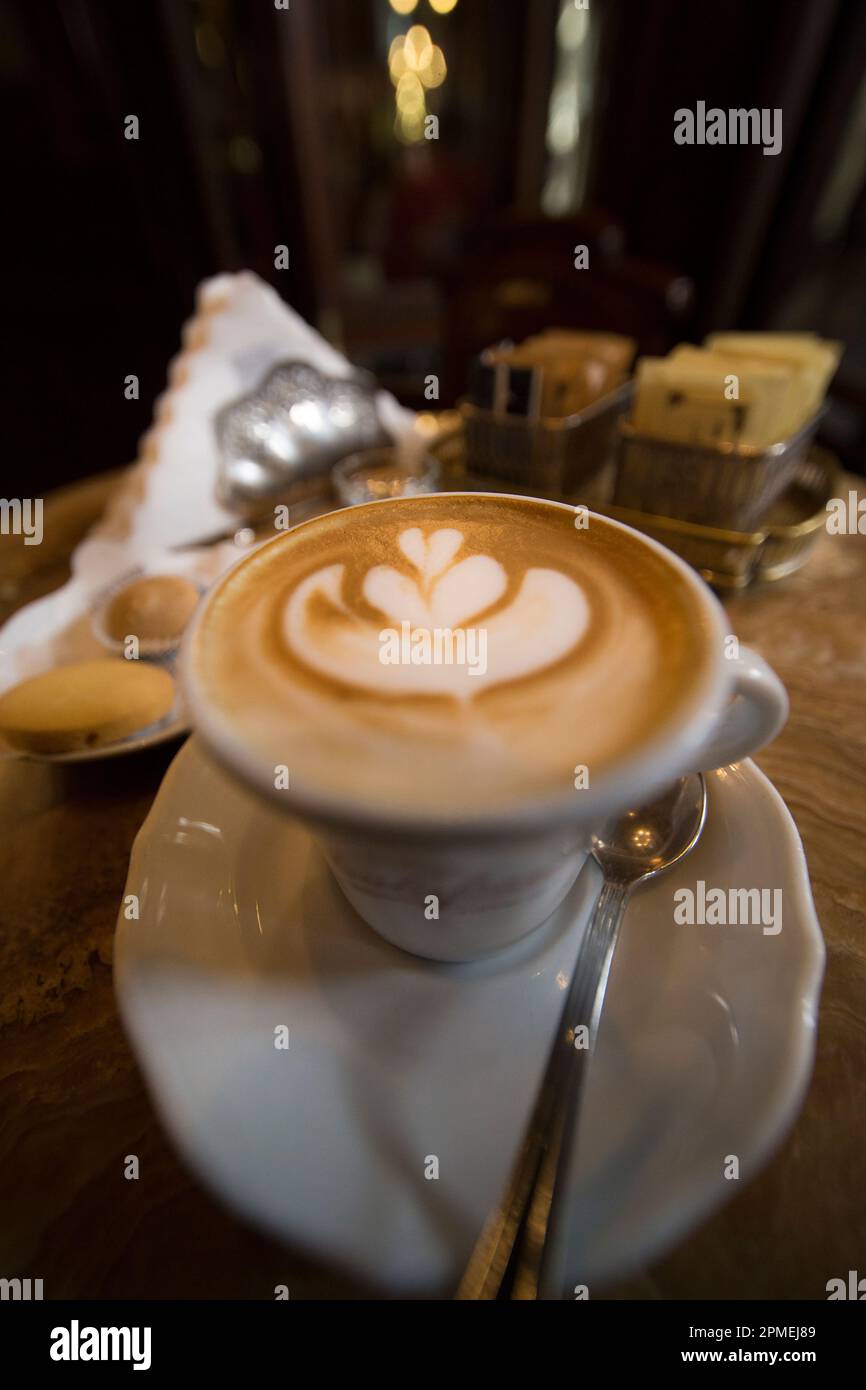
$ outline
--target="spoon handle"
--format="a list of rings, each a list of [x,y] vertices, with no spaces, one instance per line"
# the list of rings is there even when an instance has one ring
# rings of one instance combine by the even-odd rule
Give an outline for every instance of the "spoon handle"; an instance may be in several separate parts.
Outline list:
[[[504,1195],[479,1236],[455,1296],[459,1300],[494,1300],[507,1282],[515,1250],[520,1247],[522,1293],[513,1292],[515,1297],[537,1298],[538,1277],[551,1204],[545,1193],[553,1191],[549,1167],[546,1187],[539,1179],[546,1155],[558,1155],[562,1146],[565,1093],[574,1087],[575,1102],[571,1112],[576,1116],[582,1077],[597,1028],[615,940],[629,888],[606,879],[584,936],[529,1123]],[[582,1050],[574,1048],[574,1024],[584,1019],[589,1029],[589,1047]],[[534,1197],[537,1204],[534,1225],[539,1240],[520,1243]]]
[[[581,945],[545,1078],[545,1089],[550,1080],[552,1095],[544,1148],[527,1201],[524,1232],[512,1294],[513,1299],[561,1298],[568,1269],[568,1223],[557,1219],[558,1211],[567,1210],[568,1203],[558,1201],[568,1189],[577,1148],[578,1121],[585,1080],[595,1043],[616,942],[632,883],[606,879]]]

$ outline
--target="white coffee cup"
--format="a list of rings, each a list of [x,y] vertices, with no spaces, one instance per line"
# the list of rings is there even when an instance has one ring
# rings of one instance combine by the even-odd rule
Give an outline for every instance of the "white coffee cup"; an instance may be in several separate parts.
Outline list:
[[[695,682],[676,729],[666,728],[638,748],[615,772],[584,789],[483,814],[446,818],[425,813],[422,787],[414,811],[400,814],[309,791],[278,790],[240,740],[229,736],[192,658],[194,644],[212,597],[204,604],[185,640],[180,671],[196,731],[217,760],[252,789],[307,823],[346,897],[365,921],[387,940],[414,954],[442,961],[468,961],[494,953],[538,928],[564,900],[587,858],[593,833],[612,816],[640,804],[684,773],[719,768],[747,757],[776,736],[786,720],[789,700],[779,678],[757,654],[743,647],[732,657],[724,610],[702,580],[678,557],[647,537],[604,517],[639,546],[650,547],[685,580],[694,602],[695,620],[712,634],[712,657]],[[376,507],[394,505],[388,500],[371,504]]]

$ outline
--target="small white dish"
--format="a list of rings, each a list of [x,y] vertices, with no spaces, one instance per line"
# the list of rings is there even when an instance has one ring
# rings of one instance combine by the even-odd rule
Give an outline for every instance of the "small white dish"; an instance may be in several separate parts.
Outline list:
[[[135,844],[125,894],[138,897],[138,920],[119,914],[115,962],[119,1005],[159,1112],[187,1162],[216,1194],[262,1227],[343,1267],[389,1293],[450,1295],[485,1219],[501,1192],[532,1104],[581,934],[600,882],[591,863],[560,910],[537,932],[495,957],[464,966],[424,962],[389,945],[365,925],[344,900],[305,830],[253,799],[206,759],[195,737],[178,753]],[[779,794],[750,761],[710,774],[708,822],[700,844],[683,864],[634,894],[624,924],[584,1103],[573,1218],[589,1290],[647,1264],[739,1187],[724,1176],[727,1155],[737,1154],[743,1183],[764,1163],[795,1117],[810,1075],[824,953],[799,836]],[[709,886],[783,889],[783,930],[771,937],[758,926],[677,926],[673,893],[702,879]],[[274,1046],[279,1028],[289,1029],[289,1049]]]
[[[93,590],[71,583],[16,613],[0,634],[12,631],[15,639],[8,652],[0,646],[0,692],[55,667],[111,655],[108,645],[100,639],[94,616],[109,594],[134,578],[157,573],[174,573],[190,579],[202,593],[240,555],[235,544],[223,542],[207,548],[169,554],[159,553]],[[176,680],[175,705],[163,719],[111,743],[64,753],[46,754],[2,747],[2,756],[34,761],[66,763],[95,761],[125,755],[181,737],[188,732],[191,723],[180,685]],[[156,656],[144,653],[142,657],[163,666],[174,676],[177,647]]]

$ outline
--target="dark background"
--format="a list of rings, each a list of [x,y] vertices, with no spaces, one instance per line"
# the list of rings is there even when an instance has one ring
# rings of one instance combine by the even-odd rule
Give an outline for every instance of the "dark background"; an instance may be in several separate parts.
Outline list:
[[[387,0],[292,0],[287,12],[268,0],[7,0],[0,19],[3,119],[7,156],[5,314],[6,445],[0,493],[26,496],[133,459],[201,279],[220,270],[253,268],[358,363],[370,367],[407,405],[422,406],[424,375],[438,373],[446,406],[465,389],[468,356],[489,341],[553,324],[629,331],[647,352],[724,327],[806,328],[846,341],[822,438],[853,468],[866,473],[866,9],[860,0],[738,1],[709,5],[687,0],[593,0],[581,15],[570,0],[460,0],[444,15],[422,0],[401,17]],[[388,46],[413,24],[424,24],[445,55],[448,76],[426,99],[441,123],[439,140],[408,143],[397,134]],[[717,107],[782,107],[782,153],[766,158],[758,147],[682,147],[673,143],[674,111],[702,100]],[[290,246],[291,270],[274,270],[274,246]],[[590,270],[573,269],[573,246],[590,247]],[[124,118],[133,113],[141,121],[138,141],[124,139]],[[141,400],[124,399],[124,377],[141,378]]]

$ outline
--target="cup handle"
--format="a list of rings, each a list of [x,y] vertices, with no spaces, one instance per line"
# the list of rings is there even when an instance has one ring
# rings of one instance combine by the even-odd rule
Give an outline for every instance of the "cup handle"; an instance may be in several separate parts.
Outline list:
[[[732,701],[720,715],[716,726],[699,752],[697,760],[698,770],[708,771],[734,763],[750,755],[772,740],[786,723],[789,707],[787,692],[778,676],[760,656],[749,648],[743,647],[736,658],[730,658],[735,671]]]

